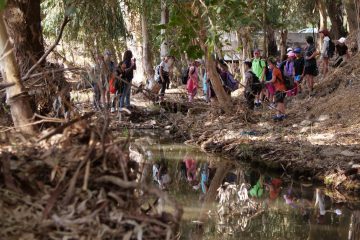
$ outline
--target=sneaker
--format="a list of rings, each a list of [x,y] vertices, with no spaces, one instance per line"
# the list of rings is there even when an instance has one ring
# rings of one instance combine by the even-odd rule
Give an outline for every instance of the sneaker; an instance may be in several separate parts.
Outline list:
[[[115,112],[115,108],[113,107],[112,106],[110,112],[113,113]]]
[[[275,122],[282,121],[284,120],[283,116],[277,116],[277,115],[273,117],[273,119]]]

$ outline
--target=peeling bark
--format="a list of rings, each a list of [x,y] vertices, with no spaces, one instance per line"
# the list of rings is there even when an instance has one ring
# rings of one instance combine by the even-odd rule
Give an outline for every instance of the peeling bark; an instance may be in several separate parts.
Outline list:
[[[6,8],[4,14],[8,32],[11,39],[13,40],[15,49],[15,56],[20,68],[20,72],[22,73],[26,72],[29,68],[37,62],[44,53],[44,46],[41,26],[40,5],[40,0],[25,1],[13,0],[9,0]]]
[[[13,47],[8,35],[4,21],[2,20],[4,15],[4,11],[1,11],[0,14],[1,19],[0,22],[0,46],[1,52],[5,53],[0,64],[2,76],[4,77],[5,83],[14,84],[15,85],[6,89],[6,101],[10,106],[11,113],[14,125],[18,129],[22,132],[26,134],[32,135],[36,133],[36,127],[31,124],[33,113],[32,109],[30,105],[29,97],[24,86],[21,81],[19,69],[15,59],[15,54],[11,51]]]
[[[143,7],[141,19],[142,39],[142,60],[145,78],[146,79],[153,78],[154,76],[154,72],[151,55],[150,48],[150,42],[148,29],[147,20],[147,10],[145,6],[145,0],[142,0],[142,5]]]

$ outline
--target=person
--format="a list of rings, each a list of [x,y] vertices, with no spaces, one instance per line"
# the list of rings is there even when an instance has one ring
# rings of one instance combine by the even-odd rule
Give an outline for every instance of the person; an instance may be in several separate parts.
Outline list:
[[[282,121],[285,117],[285,106],[284,102],[286,94],[286,87],[283,79],[282,74],[279,68],[277,68],[276,64],[276,60],[273,58],[269,58],[268,61],[269,68],[272,70],[272,79],[270,82],[274,84],[275,90],[275,99],[277,112],[276,116],[273,117],[274,121]]]
[[[124,52],[123,58],[123,62],[125,65],[125,72],[124,77],[126,81],[123,88],[120,99],[119,108],[123,108],[125,104],[126,109],[127,108],[131,108],[130,103],[131,87],[131,83],[134,76],[134,70],[136,70],[136,60],[133,56],[132,51],[128,50]]]
[[[120,62],[115,72],[114,85],[115,94],[112,96],[111,101],[111,113],[115,112],[116,107],[115,105],[116,99],[122,96],[123,89],[125,86],[126,78],[125,73],[126,75],[126,65],[123,61],[121,62]]]
[[[292,96],[297,94],[296,90],[297,90],[296,86],[294,86],[294,80],[295,74],[294,61],[296,56],[294,52],[292,51],[291,51],[287,53],[287,59],[285,62],[284,68],[283,70],[284,76],[288,78],[292,87],[291,86],[291,90],[287,92],[288,97],[289,96]]]
[[[262,83],[265,79],[265,71],[266,63],[265,61],[261,59],[260,51],[259,49],[255,49],[253,53],[254,54],[254,58],[252,62],[252,72],[255,73],[255,74]],[[255,98],[255,106],[257,107],[261,107],[260,94],[257,94]]]
[[[202,80],[203,86],[203,90],[204,98],[207,104],[208,102],[209,104],[211,97],[210,80],[207,76],[207,72],[205,71],[204,71],[203,79]]]
[[[314,77],[318,75],[318,70],[316,61],[316,57],[318,54],[318,52],[314,43],[314,40],[312,36],[307,36],[309,37],[306,37],[307,46],[305,50],[305,58],[304,77],[304,78],[310,94],[313,90],[314,82]]]
[[[172,66],[174,58],[171,56],[166,56],[160,64],[159,67],[159,74],[160,78],[159,78],[161,86],[160,95],[160,100],[162,101],[164,98],[165,92],[168,87],[170,83],[170,76],[169,78],[170,72],[170,67]]]
[[[223,85],[224,89],[227,94],[231,95],[231,90],[228,86],[227,83],[227,79],[229,72],[228,66],[224,60],[223,59],[219,59],[217,65],[217,71],[223,83]]]
[[[255,96],[258,95],[261,90],[261,84],[258,79],[256,75],[252,72],[252,64],[251,60],[248,59],[244,61],[245,71],[245,83],[244,96],[246,100],[248,109],[253,110],[255,106]]]
[[[96,62],[94,67],[91,73],[92,83],[94,91],[94,96],[93,103],[95,107],[95,108],[100,109],[103,98],[102,95],[103,74],[102,75],[103,69],[102,70],[103,64],[103,57],[102,55],[98,55],[97,57],[96,55]]]
[[[115,64],[113,60],[112,62],[112,52],[109,50],[105,50],[104,57],[104,68],[103,66],[104,71],[104,75],[105,79],[103,79],[103,106],[107,106],[105,107],[108,108],[110,107],[110,88],[109,90],[110,85],[109,84],[110,80],[114,73],[115,69]]]
[[[324,29],[320,31],[319,30],[320,36],[323,40],[323,42],[321,50],[321,57],[322,63],[321,61],[322,71],[323,77],[325,77],[328,71],[329,59],[333,56],[330,56],[329,50],[330,44],[331,38],[330,40],[329,34],[330,34],[328,30],[326,29]]]
[[[337,41],[335,48],[336,48],[336,52],[338,56],[337,57],[334,64],[334,67],[338,67],[344,60],[344,58],[348,59],[350,58],[350,54],[349,54],[347,45],[345,44],[346,40],[346,38],[342,37]]]
[[[189,74],[186,89],[187,87],[189,102],[191,103],[197,93],[198,85],[198,68],[200,64],[198,61],[196,61],[190,66],[189,70]]]
[[[305,61],[301,53],[302,53],[302,49],[300,48],[295,48],[294,51],[296,57],[294,61],[294,65],[295,75],[294,79],[297,84],[298,88],[298,92],[301,93],[302,91],[301,86],[302,80],[304,76],[304,73]]]

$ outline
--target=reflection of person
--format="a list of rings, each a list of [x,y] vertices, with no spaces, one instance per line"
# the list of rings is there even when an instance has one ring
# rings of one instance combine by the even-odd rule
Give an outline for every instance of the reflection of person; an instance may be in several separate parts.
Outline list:
[[[270,200],[274,200],[279,196],[281,189],[282,182],[281,179],[277,178],[273,178],[268,186],[269,188],[269,196]]]
[[[322,191],[323,190],[321,190],[317,188],[316,191],[316,197],[315,206],[317,206],[318,204],[319,210],[319,214],[317,216],[317,221],[319,224],[323,224],[324,222],[324,217],[326,213],[325,204],[325,197]]]
[[[195,182],[196,180],[196,175],[197,167],[196,162],[192,157],[186,156],[185,155],[184,161],[186,168],[186,172],[187,180],[191,183]]]
[[[160,162],[154,164],[153,167],[153,180],[159,184],[160,188],[165,189],[171,182],[171,178],[168,172],[168,169],[167,164],[164,159],[161,159]]]
[[[259,198],[263,195],[264,191],[263,179],[261,175],[254,186],[253,184],[252,187],[249,192],[250,196],[257,198]]]

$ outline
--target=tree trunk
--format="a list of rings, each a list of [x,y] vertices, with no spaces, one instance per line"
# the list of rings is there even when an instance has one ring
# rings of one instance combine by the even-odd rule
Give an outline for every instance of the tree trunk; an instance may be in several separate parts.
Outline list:
[[[263,51],[264,57],[267,57],[268,55],[268,51],[267,46],[268,48],[267,35],[267,0],[264,0],[263,13]]]
[[[13,40],[15,49],[15,56],[19,64],[21,73],[25,72],[37,62],[44,53],[44,46],[41,26],[40,5],[40,0],[25,1],[9,0],[4,13],[6,23],[10,38]]]
[[[211,54],[207,51],[205,51],[206,61],[205,59],[206,71],[209,77],[217,98],[221,107],[227,112],[229,112],[229,108],[231,104],[231,98],[225,91],[218,73],[216,70],[216,64]]]
[[[147,13],[148,9],[146,7],[145,0],[141,0],[142,6],[141,27],[142,25],[142,48],[143,46],[142,53],[142,60],[145,78],[146,79],[153,78],[154,76],[154,72],[151,55],[150,50],[150,44],[148,28],[147,21]]]
[[[239,29],[237,33],[238,35],[238,41],[239,45],[238,48],[243,50],[242,51],[241,53],[242,55],[242,61],[244,61],[251,58],[251,46],[249,33],[249,29],[246,27],[243,28]],[[240,68],[241,74],[243,81],[245,78],[245,66],[244,64],[240,64]]]
[[[6,83],[15,84],[15,85],[6,89],[6,101],[10,106],[11,113],[14,124],[15,127],[19,129],[23,133],[32,135],[36,133],[36,129],[35,125],[28,125],[32,122],[33,113],[32,109],[30,105],[29,97],[20,79],[20,74],[18,66],[16,62],[14,53],[7,54],[13,47],[8,35],[4,21],[3,22],[4,11],[0,11],[0,48],[5,54],[0,64],[1,70],[2,75]]]
[[[351,240],[356,240],[360,239],[360,211],[355,211],[352,213],[350,226],[348,239]]]
[[[161,24],[167,24],[169,20],[169,10],[167,5],[166,0],[161,0]],[[166,35],[165,29],[161,29],[161,34],[164,38],[163,43],[162,41],[161,46],[160,53],[161,57],[164,57],[169,54],[168,43]]]
[[[126,13],[123,16],[125,24],[127,30],[132,36],[126,38],[127,49],[132,51],[134,59],[136,58],[137,69],[136,69],[134,77],[133,82],[137,84],[142,83],[146,80],[143,74],[144,74],[142,60],[142,38],[141,21],[140,17],[139,12],[135,11],[130,11],[130,10],[126,3],[121,1],[120,7],[122,11]]]
[[[267,53],[269,53],[265,56],[277,56],[277,46],[275,36],[275,32],[273,28],[269,26],[267,32],[267,38],[268,48]]]
[[[344,5],[346,12],[348,25],[349,27],[349,32],[351,33],[356,32],[358,27],[357,24],[357,19],[356,6],[354,0],[343,0]]]
[[[342,8],[342,4],[340,0],[326,0],[326,5],[328,14],[330,18],[332,26],[331,27],[331,37],[334,39],[339,39],[340,37],[344,37],[346,34],[345,28],[344,28]]]
[[[325,0],[317,0],[316,3],[318,10],[319,10],[320,20],[319,30],[326,29],[327,29],[327,19],[328,15],[326,9],[326,5],[324,1]],[[322,45],[323,43],[321,38],[318,38],[318,43],[320,50],[322,47]]]
[[[355,4],[356,4],[356,8],[357,22],[357,40],[358,50],[360,47],[360,3],[356,0],[354,0]]]
[[[282,29],[280,33],[281,36],[280,41],[280,49],[281,55],[280,53],[281,59],[286,53],[286,46],[287,40],[288,30],[286,29]]]

